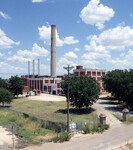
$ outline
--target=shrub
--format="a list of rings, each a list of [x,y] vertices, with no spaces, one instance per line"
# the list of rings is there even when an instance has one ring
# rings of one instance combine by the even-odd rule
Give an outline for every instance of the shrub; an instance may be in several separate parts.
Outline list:
[[[102,133],[103,131],[108,129],[109,127],[109,125],[107,124],[103,125],[99,125],[96,130],[96,132],[98,132]]]
[[[52,139],[50,140],[54,142],[57,143],[55,142],[60,142],[69,141],[71,137],[70,133],[64,132],[58,134]]]
[[[83,127],[83,130],[84,134],[91,133],[99,132],[102,133],[103,131],[108,129],[109,127],[109,125],[107,124],[103,125],[97,124],[93,125],[93,126],[88,123]]]

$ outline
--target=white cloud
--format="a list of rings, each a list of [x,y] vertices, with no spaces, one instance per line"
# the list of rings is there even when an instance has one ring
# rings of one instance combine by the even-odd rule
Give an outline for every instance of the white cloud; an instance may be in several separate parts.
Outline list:
[[[74,44],[79,42],[80,41],[73,38],[75,37],[71,36],[68,36],[70,37],[66,37],[62,40],[64,41],[63,44],[65,44],[69,45]]]
[[[63,68],[68,66],[67,65],[73,66],[74,67],[78,65],[72,61],[68,60],[69,59],[62,57],[64,58],[60,58],[57,64],[57,70],[58,74],[62,75],[63,73],[66,74],[67,74],[67,70],[66,70]],[[69,71],[72,72],[72,71],[73,70]]]
[[[26,71],[24,70],[26,69],[19,67],[18,67],[11,65],[8,63],[4,62],[0,62],[0,69],[2,74],[3,72],[3,78],[8,78],[12,75],[10,74],[13,73],[13,75],[19,74]],[[8,68],[8,69],[7,70],[7,68]]]
[[[81,58],[88,60],[94,60],[97,61],[95,60],[100,61],[105,61],[111,58],[111,55],[110,54],[105,52],[105,53],[91,52],[87,53],[86,53],[81,56]]]
[[[6,35],[2,29],[0,29],[0,49],[3,49],[10,48],[14,45],[18,45],[21,43],[19,42],[14,42],[13,40],[6,36]]]
[[[81,10],[80,15],[81,18],[83,22],[87,23],[85,24],[95,25],[95,26],[99,28],[97,29],[102,29],[104,28],[104,24],[105,22],[110,20],[114,15],[115,13],[113,9],[108,7],[109,6],[105,6],[102,4],[100,4],[100,0],[90,0],[87,6],[86,6]]]
[[[14,55],[12,56],[8,58],[7,57],[7,61],[16,62],[22,62],[24,63],[30,61],[32,60],[29,58],[25,58],[22,56]]]
[[[47,0],[32,0],[32,3],[38,3],[46,1]]]
[[[99,64],[103,64],[110,69],[114,69],[118,68],[119,69],[132,68],[133,66],[133,49],[133,28],[132,28],[128,26],[117,26],[117,27],[106,30],[102,32],[98,35],[89,36],[88,40],[90,41],[88,45],[85,45],[85,50],[88,51],[81,56],[83,62],[86,63],[90,64],[90,61],[99,62]]]
[[[133,30],[132,28],[128,26],[125,27],[121,26],[117,26],[119,27],[112,28],[108,30],[106,30],[101,33],[97,36],[95,35],[91,37],[89,45],[85,45],[86,50],[99,51],[105,51],[118,50],[116,51],[125,50],[127,48],[129,48],[133,46]]]
[[[97,66],[99,65],[99,61],[93,60],[82,60],[81,62],[84,67],[85,69],[85,67],[88,68],[99,68]]]
[[[66,58],[60,58],[58,64],[60,64],[62,67],[62,69],[64,65],[65,66],[69,64],[70,65],[74,64],[73,63],[73,61],[70,61]]]
[[[47,57],[49,54],[48,50],[45,49],[45,48],[38,46],[35,42],[32,47],[32,50],[18,50],[16,54],[6,59],[9,61],[25,62],[30,61],[30,60],[35,58],[38,57]]]
[[[38,28],[39,32],[40,39],[44,41],[44,43],[50,45],[51,41],[51,27],[50,26],[46,27],[48,26],[43,26]],[[64,44],[69,45],[78,43],[79,41],[72,36],[65,37],[62,39],[60,39],[59,35],[56,29],[56,45],[59,46],[63,46]]]
[[[1,11],[0,12],[0,16],[5,19],[7,20],[11,18],[6,14]]]
[[[1,53],[0,54],[0,58],[1,58],[6,54]]]
[[[74,52],[70,51],[68,52],[63,56],[66,58],[78,58],[78,57]]]
[[[77,48],[74,48],[74,51],[79,51],[81,49]]]

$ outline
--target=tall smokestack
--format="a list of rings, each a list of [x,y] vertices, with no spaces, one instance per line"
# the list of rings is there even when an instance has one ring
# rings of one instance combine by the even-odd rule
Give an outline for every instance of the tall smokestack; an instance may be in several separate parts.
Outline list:
[[[28,76],[30,76],[30,61],[28,61]]]
[[[40,59],[38,59],[38,77],[40,74]]]
[[[56,25],[51,25],[51,77],[56,77]]]

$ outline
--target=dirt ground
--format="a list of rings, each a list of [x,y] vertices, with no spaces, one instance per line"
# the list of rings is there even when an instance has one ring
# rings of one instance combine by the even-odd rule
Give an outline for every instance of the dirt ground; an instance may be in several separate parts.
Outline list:
[[[113,150],[133,150],[133,143],[129,143],[123,146],[120,146],[120,147]]]
[[[29,96],[28,99],[31,100],[45,101],[65,101],[66,99],[66,97],[62,96],[55,95],[49,94],[40,93],[42,94],[34,96]]]
[[[16,137],[13,135],[11,135],[13,134],[5,129],[7,128],[3,128],[1,125],[0,127],[0,145],[8,145],[8,147],[12,147],[13,143],[17,142],[16,141]]]

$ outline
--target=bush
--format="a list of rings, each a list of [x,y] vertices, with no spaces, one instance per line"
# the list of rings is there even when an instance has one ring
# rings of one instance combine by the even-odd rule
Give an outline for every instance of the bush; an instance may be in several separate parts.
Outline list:
[[[96,132],[98,132],[102,133],[103,131],[108,129],[109,127],[109,125],[107,124],[103,125],[99,125],[97,129],[96,128]]]
[[[93,125],[93,126],[88,123],[83,127],[83,130],[84,134],[90,133],[94,133],[97,132],[102,133],[103,131],[108,129],[109,127],[109,125],[107,124],[103,125],[97,124]]]
[[[60,142],[69,141],[71,137],[70,133],[64,132],[58,134],[52,139],[50,140],[54,142],[57,143],[55,142]]]

